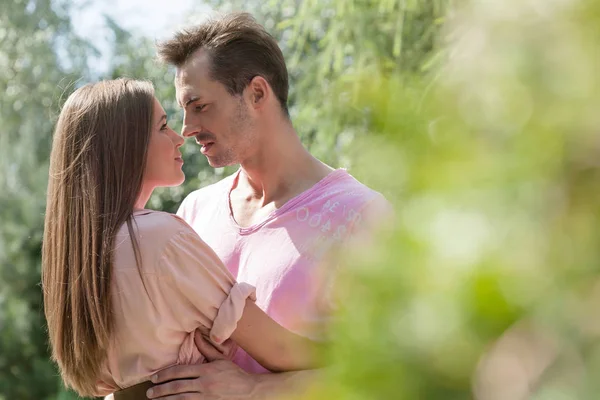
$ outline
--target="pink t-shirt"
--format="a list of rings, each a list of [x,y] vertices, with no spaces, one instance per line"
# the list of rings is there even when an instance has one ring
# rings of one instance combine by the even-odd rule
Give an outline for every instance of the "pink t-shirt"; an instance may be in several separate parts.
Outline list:
[[[248,227],[240,227],[233,218],[229,202],[229,194],[240,171],[216,183],[191,193],[183,202],[178,213],[217,254],[238,282],[245,282],[256,287],[257,305],[282,326],[296,333],[315,339],[319,338],[319,330],[328,319],[334,303],[329,299],[329,279],[320,279],[330,274],[320,268],[333,250],[348,240],[349,236],[363,225],[367,215],[372,216],[391,209],[382,195],[360,183],[342,168],[332,172],[311,188],[287,202],[261,222]],[[233,360],[248,372],[269,372],[239,348]]]

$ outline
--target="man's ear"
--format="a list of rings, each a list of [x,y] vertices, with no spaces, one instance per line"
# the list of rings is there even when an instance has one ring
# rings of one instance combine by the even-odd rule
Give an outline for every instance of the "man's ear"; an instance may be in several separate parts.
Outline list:
[[[250,103],[253,108],[258,109],[263,107],[272,93],[271,89],[267,81],[261,76],[255,76],[250,82],[246,90],[248,94]]]

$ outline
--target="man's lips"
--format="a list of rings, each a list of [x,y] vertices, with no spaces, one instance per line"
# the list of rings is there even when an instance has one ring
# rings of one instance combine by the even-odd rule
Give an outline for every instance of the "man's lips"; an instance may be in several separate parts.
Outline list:
[[[200,150],[202,154],[206,155],[211,148],[213,146],[214,142],[208,142],[204,143],[200,143],[201,147],[201,150]]]
[[[195,136],[197,144],[201,146],[201,153],[205,155],[215,143],[215,139],[212,134],[204,132],[205,133],[199,133]]]

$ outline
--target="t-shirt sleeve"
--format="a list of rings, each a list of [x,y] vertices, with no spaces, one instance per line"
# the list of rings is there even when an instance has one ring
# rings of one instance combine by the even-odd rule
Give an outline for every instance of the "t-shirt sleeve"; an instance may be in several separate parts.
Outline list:
[[[339,309],[344,307],[344,295],[338,296],[336,285],[344,257],[359,251],[367,251],[377,238],[379,233],[394,227],[395,212],[391,204],[383,195],[376,193],[373,197],[364,203],[359,212],[354,214],[348,233],[336,251],[325,262],[326,267],[322,268],[323,272],[323,285],[321,291],[320,305],[324,315],[329,315],[328,324]]]
[[[173,235],[165,247],[158,262],[163,301],[167,302],[174,315],[175,320],[181,325],[181,329],[190,332],[202,326],[210,330],[210,339],[219,344],[228,339],[235,330],[243,312],[247,298],[255,299],[255,288],[247,283],[237,283],[214,252],[189,226],[185,225],[184,229]]]
[[[357,240],[365,240],[370,241],[373,235],[384,230],[393,228],[396,216],[395,212],[390,202],[382,195],[377,193],[374,197],[364,204],[358,215],[361,218],[355,218],[349,230],[349,246],[354,246]]]

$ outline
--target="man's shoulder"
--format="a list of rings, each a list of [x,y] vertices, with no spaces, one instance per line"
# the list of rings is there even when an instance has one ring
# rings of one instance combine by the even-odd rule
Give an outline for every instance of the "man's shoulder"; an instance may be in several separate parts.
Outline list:
[[[317,199],[332,200],[341,202],[354,204],[360,207],[370,204],[386,203],[387,201],[381,193],[371,188],[357,179],[344,169],[338,169],[332,173],[330,181],[322,189]]]
[[[361,182],[345,170],[341,169],[336,171],[330,182],[322,188],[321,192],[308,201],[313,203],[313,207],[331,212],[332,215],[337,215],[349,221],[357,222],[362,221],[364,225],[370,226],[380,225],[386,220],[392,221],[395,217],[395,213],[391,204],[383,194]]]

